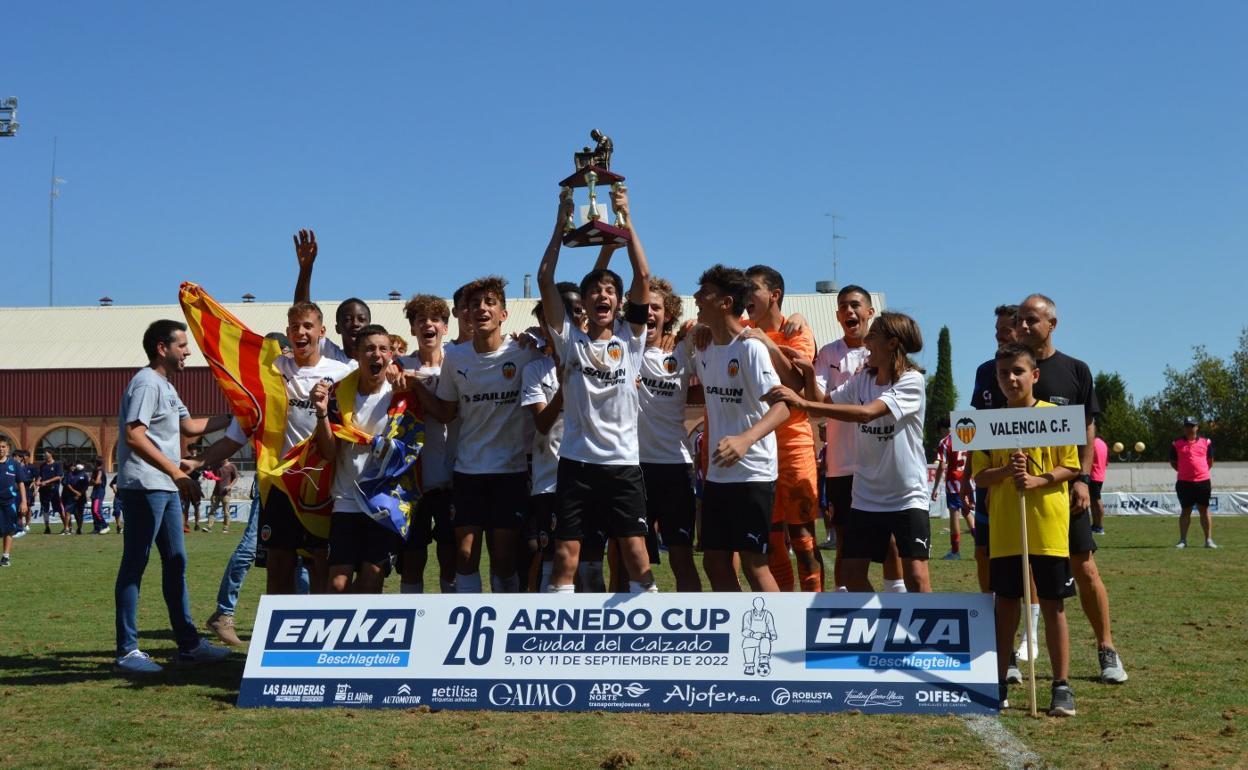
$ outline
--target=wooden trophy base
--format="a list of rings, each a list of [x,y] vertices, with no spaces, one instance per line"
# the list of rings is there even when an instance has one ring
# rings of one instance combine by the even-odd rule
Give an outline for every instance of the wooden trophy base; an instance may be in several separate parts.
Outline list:
[[[614,226],[602,220],[587,223],[564,234],[562,241],[565,246],[574,247],[600,246],[605,244],[626,245],[631,239],[630,234],[627,229]]]

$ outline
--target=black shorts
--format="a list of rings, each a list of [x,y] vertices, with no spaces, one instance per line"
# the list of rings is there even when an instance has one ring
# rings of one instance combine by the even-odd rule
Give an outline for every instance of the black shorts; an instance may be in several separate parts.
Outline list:
[[[489,474],[464,474],[454,472],[452,492],[454,507],[451,513],[451,523],[454,528],[472,527],[488,530],[500,529],[523,530],[528,510],[528,475],[524,472]]]
[[[1058,600],[1075,596],[1076,590],[1070,560],[1065,557],[1030,555],[1029,560],[1038,598],[1048,600]],[[1015,555],[989,559],[990,571],[989,586],[992,591],[1003,598],[1018,599],[1023,598],[1022,571],[1022,556]]]
[[[18,523],[18,508],[16,499],[10,499],[8,500],[0,500],[0,536],[9,536],[14,534],[21,528]]]
[[[870,512],[852,508],[849,521],[845,526],[845,542],[842,548],[842,557],[848,559],[868,559],[882,563],[887,556],[890,538],[895,539],[899,555],[904,559],[928,560],[930,547],[930,523],[927,509],[915,508],[901,511],[883,512]]]
[[[664,544],[670,547],[692,547],[693,543],[696,508],[692,484],[692,464],[648,464],[642,463],[641,468],[645,486],[646,510],[652,532],[657,528]]]
[[[973,534],[975,546],[987,549],[990,541],[989,536],[988,495],[988,489],[976,487],[975,492],[975,528]]]
[[[733,551],[766,554],[775,494],[775,482],[708,482],[704,484],[702,515],[702,546],[704,551]]]
[[[50,511],[64,512],[64,508],[62,503],[62,499],[58,491],[54,489],[45,490],[41,488],[39,491],[39,496],[41,511],[45,514]]]
[[[270,550],[287,550],[291,551],[302,549],[310,551],[323,550],[328,547],[328,541],[313,535],[307,531],[296,514],[288,497],[273,489],[261,505],[258,527],[258,545]]]
[[[834,527],[841,527],[845,526],[849,518],[852,505],[852,491],[853,475],[832,477],[825,477],[824,481],[825,487],[825,495],[832,513],[832,522]]]
[[[363,512],[334,511],[332,515],[329,542],[328,566],[349,566],[356,570],[364,564],[381,565],[387,573],[392,558],[402,547],[402,540],[397,533],[372,519]]]
[[[454,532],[451,524],[452,504],[452,494],[450,489],[439,488],[424,492],[419,500],[409,531],[407,541],[407,548],[423,548],[434,542],[445,544],[454,543]]]
[[[1211,497],[1211,479],[1202,481],[1177,481],[1175,487],[1181,509],[1187,509],[1193,507],[1204,507],[1209,505]]]
[[[1101,495],[1104,482],[1102,481],[1089,481],[1088,485],[1089,491],[1090,499],[1094,501],[1101,499]]]
[[[1069,550],[1072,555],[1077,554],[1094,553],[1098,548],[1091,530],[1091,514],[1089,509],[1071,517],[1069,524]]]
[[[536,550],[542,554],[544,560],[553,557],[554,549],[554,534],[556,522],[556,493],[544,493],[531,496],[529,500],[529,513],[527,523],[527,535],[526,540],[536,544]]]
[[[645,537],[647,532],[645,488],[641,468],[636,465],[600,465],[560,459],[557,473],[557,523],[555,533],[557,539],[565,541],[586,540],[585,547],[590,545],[590,534],[598,530],[606,538]]]

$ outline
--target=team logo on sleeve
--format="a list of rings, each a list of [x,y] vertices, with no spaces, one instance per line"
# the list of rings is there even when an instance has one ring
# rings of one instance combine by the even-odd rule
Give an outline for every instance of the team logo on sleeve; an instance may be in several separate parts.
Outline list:
[[[965,444],[970,444],[976,434],[976,424],[971,418],[962,418],[957,421],[955,428],[957,434],[960,440]]]
[[[502,369],[502,373],[505,379],[509,380],[513,379],[516,373],[516,365],[510,361],[503,364]]]
[[[738,374],[740,366],[738,358],[733,358],[728,362],[727,373],[730,377],[736,377]]]
[[[678,369],[678,363],[675,356],[669,355],[663,361],[663,369],[668,374],[675,374]]]
[[[623,347],[620,342],[613,340],[607,345],[607,355],[610,360],[617,363],[621,358],[623,353]]]

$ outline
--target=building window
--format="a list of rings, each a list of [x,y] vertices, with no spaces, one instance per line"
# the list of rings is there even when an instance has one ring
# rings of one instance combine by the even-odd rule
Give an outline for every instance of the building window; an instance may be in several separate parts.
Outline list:
[[[36,452],[36,462],[42,462],[43,451],[51,450],[55,458],[65,466],[81,463],[87,465],[94,462],[99,453],[92,438],[82,431],[72,427],[55,428],[43,436],[39,441]]]

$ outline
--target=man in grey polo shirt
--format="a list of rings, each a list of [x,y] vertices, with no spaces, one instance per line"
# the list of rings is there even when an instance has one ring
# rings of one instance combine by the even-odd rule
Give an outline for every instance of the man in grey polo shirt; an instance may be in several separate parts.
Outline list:
[[[167,376],[182,369],[190,353],[185,324],[170,320],[153,321],[143,336],[143,349],[150,362],[133,377],[121,400],[119,424],[124,440],[118,443],[118,493],[126,513],[123,552],[115,587],[117,654],[115,670],[125,674],[158,674],[163,668],[138,648],[137,613],[140,583],[154,544],[162,559],[162,588],[178,648],[177,663],[188,664],[219,662],[230,653],[227,649],[213,646],[201,639],[191,618],[186,577],[186,554],[183,537],[180,493],[197,502],[203,494],[198,484],[179,468],[181,436],[193,437],[226,428],[228,416],[192,419]]]

